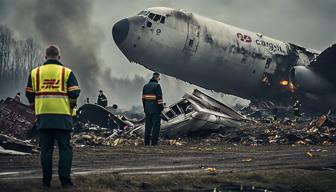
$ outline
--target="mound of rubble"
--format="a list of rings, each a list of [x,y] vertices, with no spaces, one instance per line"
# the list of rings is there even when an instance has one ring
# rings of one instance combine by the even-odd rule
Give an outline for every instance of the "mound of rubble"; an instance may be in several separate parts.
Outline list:
[[[216,133],[211,133],[206,136],[198,134],[193,137],[189,137],[181,140],[187,143],[199,143],[207,145],[223,143],[230,144],[250,145],[254,146],[259,145],[280,144],[297,145],[323,145],[336,144],[336,128],[333,126],[318,126],[316,123],[319,121],[312,121],[311,123],[307,122],[303,123],[292,123],[276,122],[268,124],[256,123],[252,123],[248,126],[240,129],[222,130]]]
[[[32,108],[11,98],[7,98],[6,100],[0,102],[0,133],[15,137],[19,139],[26,139],[33,136],[32,128],[33,128],[35,120],[36,119]]]
[[[31,140],[36,134],[33,129],[35,121],[34,110],[33,112],[32,108],[17,101],[11,98],[7,98],[6,100],[1,100],[0,103],[0,154],[19,155],[28,155],[32,153],[35,146],[31,144],[32,140]]]
[[[220,129],[215,132],[211,131],[205,131],[195,132],[184,137],[177,137],[173,138],[161,137],[160,144],[165,145],[184,145],[189,144],[212,145],[223,144],[246,145],[252,146],[277,144],[296,145],[327,145],[336,144],[336,128],[329,122],[322,119],[326,116],[321,116],[321,117],[310,122],[293,122],[288,120],[284,121],[277,121],[269,124],[255,122],[251,123],[244,127],[229,129]],[[81,146],[86,145],[104,145],[108,146],[127,145],[132,145],[136,146],[144,143],[142,137],[136,134],[122,133],[113,137],[110,135],[104,133],[104,131],[91,130],[87,132],[76,135],[74,135],[73,140],[74,143]],[[323,123],[321,125],[321,118]]]
[[[195,90],[192,94],[185,94],[182,99],[166,108],[162,113],[161,122],[162,124],[160,144],[167,145],[180,145],[191,144],[212,145],[219,144],[252,145],[250,146],[277,144],[298,145],[321,145],[336,144],[336,130],[333,119],[330,112],[314,120],[311,118],[303,118],[298,122],[293,121],[285,114],[289,114],[290,108],[285,108],[274,110],[275,105],[271,104],[260,106],[266,109],[261,110],[255,106],[245,108],[241,111],[237,111],[199,91]],[[126,113],[121,114],[94,104],[85,104],[79,108],[75,122],[75,128],[72,137],[72,143],[79,147],[89,145],[103,145],[107,146],[130,145],[132,146],[143,145],[143,141],[144,123],[143,119],[130,119],[124,116]],[[34,128],[35,120],[34,112],[30,106],[25,105],[10,98],[0,102],[0,136],[0,154],[31,154],[38,145],[37,136],[37,132]],[[132,117],[141,116],[132,114]],[[246,114],[245,116],[240,113]]]

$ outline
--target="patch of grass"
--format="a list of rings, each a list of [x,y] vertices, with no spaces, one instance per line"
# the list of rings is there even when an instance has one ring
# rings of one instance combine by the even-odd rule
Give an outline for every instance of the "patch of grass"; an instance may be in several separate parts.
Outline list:
[[[157,191],[213,191],[214,187],[219,191],[226,186],[252,186],[259,187],[276,191],[294,191],[317,192],[322,192],[333,191],[336,187],[336,171],[317,171],[293,169],[287,170],[275,170],[259,171],[228,173],[221,173],[216,175],[200,174],[178,174],[156,175],[122,175],[114,173],[95,174],[75,176],[73,179],[78,188],[70,191],[95,191],[93,192],[110,191]],[[1,191],[28,191],[44,191],[40,186],[39,180],[33,180],[29,181],[16,181],[0,182]],[[49,191],[58,191],[62,190],[57,180]],[[226,190],[230,192],[235,190]]]
[[[265,171],[230,173],[224,173],[215,175],[199,174],[181,174],[159,175],[131,175],[131,176],[112,174],[104,174],[84,176],[80,176],[76,178],[82,189],[88,188],[95,189],[113,189],[119,191],[165,191],[169,190],[176,191],[194,191],[196,190],[207,191],[216,187],[219,191],[221,186],[230,185],[232,184],[237,185],[263,187],[261,188],[273,189],[276,191],[293,191],[295,190],[313,192],[331,191],[336,188],[336,172],[318,171],[296,170],[295,170]]]

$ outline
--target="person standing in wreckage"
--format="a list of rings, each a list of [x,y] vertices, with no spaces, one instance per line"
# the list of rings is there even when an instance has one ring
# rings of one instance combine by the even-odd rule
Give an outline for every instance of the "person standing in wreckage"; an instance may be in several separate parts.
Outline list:
[[[26,96],[31,104],[35,109],[35,114],[37,118],[37,123],[36,125],[39,132],[40,145],[41,149],[41,155],[40,155],[43,174],[43,178],[42,183],[44,187],[50,187],[52,176],[52,160],[54,145],[56,140],[59,148],[59,163],[58,170],[59,178],[63,187],[68,188],[74,187],[70,177],[72,162],[72,147],[70,143],[71,133],[73,126],[72,112],[76,105],[80,93],[80,89],[76,78],[71,69],[64,67],[60,60],[60,53],[59,48],[55,45],[49,45],[46,50],[46,61],[43,65],[32,70],[28,80],[26,91]]]
[[[142,99],[145,115],[145,135],[144,137],[145,145],[157,145],[160,131],[160,123],[161,119],[160,117],[162,110],[163,112],[164,106],[162,96],[162,92],[161,87],[159,83],[160,79],[160,74],[156,72],[152,74],[154,75],[153,76],[149,82],[143,87],[143,95]]]
[[[108,103],[107,97],[105,96],[102,90],[99,90],[99,94],[97,100],[97,104],[105,108],[107,107]]]

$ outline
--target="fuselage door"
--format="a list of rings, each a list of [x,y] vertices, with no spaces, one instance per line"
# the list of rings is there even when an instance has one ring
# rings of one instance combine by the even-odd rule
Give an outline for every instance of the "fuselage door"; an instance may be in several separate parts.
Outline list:
[[[263,75],[261,79],[261,81],[264,85],[271,86],[274,79],[273,76],[275,72],[276,68],[276,63],[273,58],[268,58],[267,57],[266,62]]]
[[[189,21],[188,23],[188,33],[185,45],[184,50],[190,52],[196,52],[199,42],[200,31],[200,27],[196,25],[192,24]]]
[[[275,59],[269,58],[266,59],[265,70],[264,68],[265,73],[268,73],[273,75],[276,69],[276,62],[273,60]]]

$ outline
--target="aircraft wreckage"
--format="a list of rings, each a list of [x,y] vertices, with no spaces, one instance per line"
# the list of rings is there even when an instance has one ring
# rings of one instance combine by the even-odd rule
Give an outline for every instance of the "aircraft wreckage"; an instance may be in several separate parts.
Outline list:
[[[199,131],[208,130],[217,130],[221,128],[230,128],[239,127],[250,120],[233,109],[198,90],[196,88],[192,94],[186,93],[181,100],[165,109],[162,113],[161,118],[161,130],[160,132],[161,136],[170,138],[175,137],[185,136],[191,133]],[[139,135],[144,135],[144,125],[141,125],[130,132],[135,133]]]
[[[184,10],[180,10],[164,7],[153,7],[141,11],[139,14],[124,18],[113,25],[112,32],[113,39],[124,56],[130,61],[141,65],[152,71],[156,71],[169,76],[174,77],[206,89],[233,95],[251,100],[269,100],[277,104],[283,104],[290,105],[298,98],[304,105],[324,112],[330,109],[336,109],[336,80],[335,75],[336,43],[321,52],[271,38],[262,34],[233,26]]]
[[[255,118],[254,115],[250,116],[252,120],[241,114],[249,113],[264,107],[270,108],[273,114],[272,105],[262,106],[251,106],[238,112],[220,102],[197,90],[190,94],[185,94],[181,99],[164,110],[161,117],[161,130],[162,142],[171,145],[179,145],[194,139],[202,143],[224,143],[249,145],[270,144],[296,144],[300,145],[311,144],[319,144],[326,145],[336,143],[336,137],[335,118],[330,112],[318,118],[303,118],[301,123],[290,120],[288,116],[281,117],[282,112],[277,112],[278,119],[264,121],[272,115],[268,112],[262,113],[260,117]],[[144,125],[143,115],[135,111],[129,112],[112,110],[93,104],[85,104],[78,109],[77,118],[75,118],[75,128],[72,137],[72,141],[76,146],[97,145],[115,146],[121,144],[137,146],[143,142]],[[31,107],[18,102],[10,98],[0,101],[0,154],[25,155],[35,153],[38,142],[34,113]],[[198,138],[197,135],[203,135],[207,138]],[[132,116],[140,118],[132,119],[127,119]],[[288,111],[283,114],[289,114]]]
[[[246,122],[250,120],[233,109],[196,89],[192,94],[186,93],[179,101],[164,109],[161,115],[161,136],[170,138],[177,137],[186,136],[190,133],[208,130],[217,130],[221,128],[230,128],[239,127]],[[103,107],[93,104],[86,104],[79,108],[77,118],[79,124],[78,131],[83,130],[87,130],[92,124],[109,129],[110,132],[113,128],[119,130],[119,133],[125,133],[143,135],[144,131],[144,127],[143,120],[136,121],[127,119],[126,117],[112,113]]]

